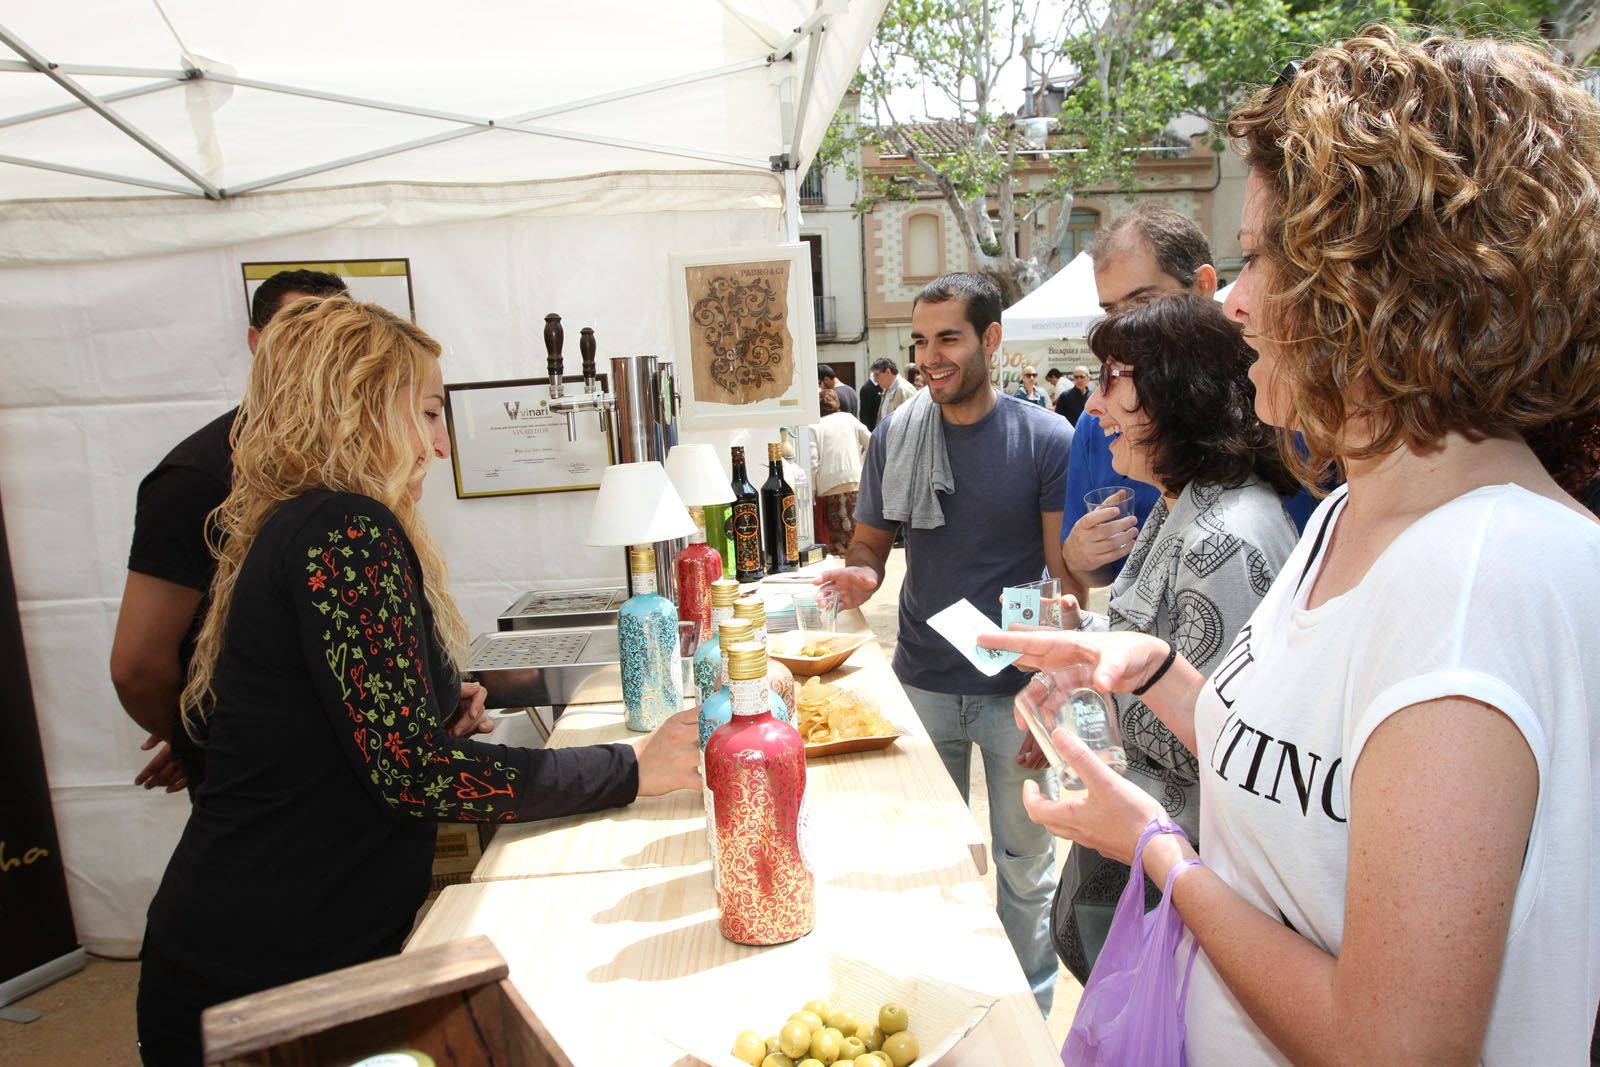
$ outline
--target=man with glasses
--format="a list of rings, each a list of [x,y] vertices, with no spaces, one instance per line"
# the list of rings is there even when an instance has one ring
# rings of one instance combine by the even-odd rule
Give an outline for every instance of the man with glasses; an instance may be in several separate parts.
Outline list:
[[[1071,388],[1061,390],[1055,402],[1054,409],[1056,413],[1066,418],[1076,426],[1081,417],[1091,389],[1091,376],[1087,367],[1080,365],[1073,368],[1071,375]]]

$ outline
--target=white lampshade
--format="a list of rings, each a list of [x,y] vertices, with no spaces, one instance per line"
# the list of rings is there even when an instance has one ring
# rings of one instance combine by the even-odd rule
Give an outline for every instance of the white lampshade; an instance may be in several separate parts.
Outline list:
[[[670,449],[664,468],[685,505],[699,506],[729,503],[735,499],[730,480],[724,473],[713,446],[708,444],[679,444]]]
[[[612,465],[604,471],[586,542],[589,546],[620,546],[646,544],[688,536],[697,528],[662,465],[654,461]]]

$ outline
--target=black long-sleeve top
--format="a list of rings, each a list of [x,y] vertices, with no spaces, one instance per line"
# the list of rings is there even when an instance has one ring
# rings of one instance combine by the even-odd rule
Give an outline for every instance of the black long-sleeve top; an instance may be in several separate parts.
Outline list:
[[[484,822],[542,819],[627,804],[637,795],[637,766],[631,745],[539,751],[450,738],[441,726],[456,706],[460,682],[437,648],[417,557],[395,516],[380,503],[363,496],[317,490],[283,504],[265,521],[238,574],[213,683],[216,702],[209,729],[206,779],[149,912],[147,943],[174,963],[204,978],[263,988],[397,952],[429,887],[436,821]]]

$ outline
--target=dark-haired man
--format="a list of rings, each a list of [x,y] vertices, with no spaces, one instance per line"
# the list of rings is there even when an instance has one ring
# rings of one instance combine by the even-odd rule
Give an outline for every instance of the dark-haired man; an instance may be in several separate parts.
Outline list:
[[[180,443],[146,476],[139,486],[128,574],[114,636],[110,667],[118,698],[128,715],[151,735],[143,747],[160,749],[134,780],[148,788],[164,787],[170,792],[198,786],[204,761],[179,720],[178,705],[215,566],[208,539],[208,515],[225,500],[231,486],[232,454],[230,435],[238,408],[213,420]],[[263,281],[254,295],[245,342],[253,357],[263,329],[280,308],[300,297],[338,295],[348,291],[342,279],[333,274],[308,270],[282,271]]]
[[[980,749],[987,775],[999,916],[1042,1010],[1049,1013],[1057,965],[1047,926],[1055,876],[1051,836],[1028,818],[1021,799],[1022,782],[1044,778],[1016,762],[1025,736],[1015,725],[1011,704],[1026,678],[1012,667],[989,676],[971,664],[930,627],[928,618],[964,599],[998,623],[1001,589],[1037,580],[1046,567],[1059,574],[1059,509],[1072,430],[1066,422],[1034,404],[998,392],[991,382],[991,363],[1001,339],[1001,295],[993,281],[977,274],[950,274],[927,284],[912,305],[912,337],[927,386],[880,421],[868,449],[860,482],[854,537],[843,569],[826,572],[817,583],[835,589],[846,608],[864,603],[879,588],[896,531],[903,531],[908,546],[893,667],[964,799],[968,796],[972,745]]]
[[[819,387],[834,390],[839,400],[841,409],[860,419],[861,414],[859,395],[854,388],[838,379],[831,365],[823,364],[818,366]]]

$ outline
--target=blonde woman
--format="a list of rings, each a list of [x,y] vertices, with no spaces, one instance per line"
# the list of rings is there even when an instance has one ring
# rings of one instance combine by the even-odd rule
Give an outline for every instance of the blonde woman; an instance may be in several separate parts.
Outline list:
[[[199,1064],[199,1012],[212,1003],[397,952],[428,890],[436,821],[485,822],[536,819],[605,808],[698,783],[695,720],[681,715],[638,743],[545,752],[452,738],[444,725],[459,704],[467,628],[446,587],[444,565],[415,508],[430,462],[448,454],[439,345],[419,329],[376,306],[331,297],[296,301],[278,315],[263,335],[235,432],[233,489],[216,515],[225,541],[182,703],[189,722],[205,724],[208,774],[149,912],[138,1001],[140,1048],[146,1064]]]
[[[1241,238],[1246,265],[1226,305],[1255,351],[1256,410],[1267,423],[1301,432],[1308,455],[1285,454],[1309,482],[1335,462],[1349,479],[1321,505],[1271,589],[1207,680],[1160,638],[1139,634],[1006,636],[983,643],[1025,651],[1025,664],[1088,660],[1102,689],[1138,693],[1201,762],[1201,867],[1176,835],[1155,836],[1144,860],[1157,885],[1180,866],[1173,898],[1199,951],[1186,1003],[1189,1064],[1582,1064],[1600,993],[1600,733],[1593,710],[1600,704],[1600,525],[1569,495],[1592,475],[1600,402],[1600,107],[1545,52],[1517,43],[1436,37],[1418,43],[1378,26],[1318,53],[1246,104],[1229,123],[1250,167]],[[1124,860],[1159,805],[1059,732],[1056,744],[1089,781],[1088,793],[1054,803],[1030,794],[1030,815],[1057,833]]]

